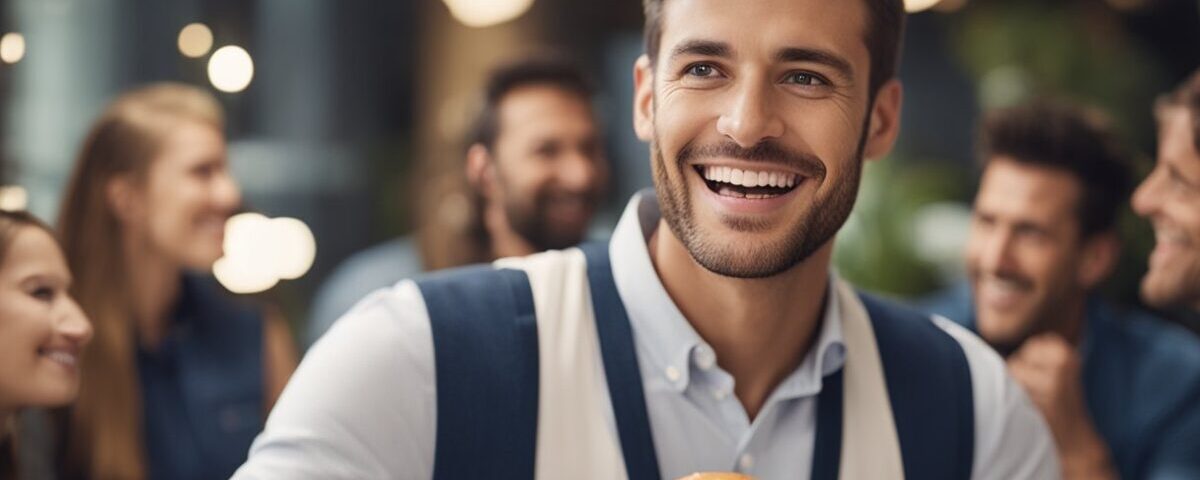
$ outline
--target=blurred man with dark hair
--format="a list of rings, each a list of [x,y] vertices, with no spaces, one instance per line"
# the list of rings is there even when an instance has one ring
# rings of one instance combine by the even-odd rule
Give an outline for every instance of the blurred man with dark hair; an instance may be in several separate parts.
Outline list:
[[[600,129],[591,105],[593,90],[588,78],[570,61],[550,53],[503,63],[491,72],[484,87],[483,104],[467,142],[465,172],[473,201],[473,219],[465,232],[453,232],[470,238],[455,239],[470,246],[471,253],[463,257],[465,264],[570,247],[583,240],[607,184],[607,165],[603,155]],[[308,342],[313,343],[348,309],[372,291],[417,275],[432,263],[420,257],[415,237],[402,237],[355,254],[335,270],[316,295],[310,316]],[[433,268],[455,266],[436,262]]]
[[[1051,426],[1066,478],[1200,478],[1200,458],[1194,450],[1200,439],[1200,345],[1187,331],[1141,312],[1116,309],[1092,293],[1110,274],[1121,248],[1116,228],[1118,214],[1131,186],[1131,161],[1119,145],[1105,118],[1099,113],[1063,103],[1043,101],[994,112],[982,124],[980,156],[983,168],[966,255],[970,291],[932,309],[972,329],[1007,358],[1010,372],[1031,396]]]

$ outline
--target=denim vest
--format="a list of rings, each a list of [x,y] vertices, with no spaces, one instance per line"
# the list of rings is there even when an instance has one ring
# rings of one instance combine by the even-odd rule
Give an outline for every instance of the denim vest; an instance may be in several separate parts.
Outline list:
[[[181,281],[181,299],[175,310],[168,335],[156,351],[139,350],[136,357],[142,396],[144,442],[149,479],[228,479],[246,458],[250,445],[264,423],[264,389],[262,352],[263,326],[261,311],[226,294],[210,276],[185,275]]]

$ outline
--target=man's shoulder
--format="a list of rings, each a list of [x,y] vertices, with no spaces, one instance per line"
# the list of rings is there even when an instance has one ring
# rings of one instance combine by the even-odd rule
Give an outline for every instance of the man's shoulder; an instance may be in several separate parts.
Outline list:
[[[859,295],[871,315],[886,315],[887,319],[874,319],[878,327],[899,327],[918,334],[901,337],[901,341],[907,340],[909,344],[902,346],[906,348],[920,349],[929,346],[925,343],[929,337],[942,337],[954,341],[966,354],[979,350],[990,353],[990,348],[973,333],[955,321],[951,321],[941,314],[932,312],[919,305],[911,305],[864,293]],[[886,320],[889,324],[878,324]]]
[[[1092,324],[1094,329],[1091,348],[1084,362],[1099,362],[1105,371],[1117,368],[1129,372],[1129,377],[1114,374],[1100,375],[1112,381],[1127,378],[1133,384],[1126,386],[1136,395],[1144,397],[1148,404],[1163,403],[1162,409],[1178,408],[1177,403],[1200,400],[1200,338],[1181,326],[1167,321],[1145,311],[1131,308],[1118,308],[1109,306],[1107,315]]]
[[[971,329],[973,328],[973,303],[969,283],[962,281],[949,287],[918,299],[913,303],[914,307],[924,312],[942,317]]]
[[[349,285],[370,284],[370,290],[393,284],[400,280],[418,274],[423,269],[414,238],[405,236],[375,245],[352,255],[340,263],[334,270],[325,288],[333,288]]]
[[[1138,360],[1154,366],[1165,364],[1175,365],[1196,371],[1200,376],[1200,338],[1185,328],[1143,310],[1132,308],[1120,308],[1110,307],[1113,313],[1109,319],[1115,329],[1129,345],[1131,353],[1137,356]]]
[[[419,274],[422,268],[414,239],[410,237],[401,237],[369,248],[353,255],[337,266],[315,293],[309,321],[308,343],[314,342],[340,317],[371,293],[379,289],[396,285],[401,280]]]

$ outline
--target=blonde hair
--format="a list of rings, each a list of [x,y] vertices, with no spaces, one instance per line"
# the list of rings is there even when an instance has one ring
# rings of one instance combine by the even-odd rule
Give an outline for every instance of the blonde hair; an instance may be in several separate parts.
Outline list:
[[[71,293],[92,321],[95,332],[93,342],[84,354],[79,397],[74,407],[64,414],[67,435],[64,466],[66,475],[98,479],[145,479],[146,475],[143,441],[140,389],[137,378],[132,310],[121,225],[107,197],[108,184],[121,175],[142,182],[149,167],[159,153],[166,137],[185,122],[199,122],[223,130],[224,122],[221,106],[209,92],[183,84],[159,83],[129,91],[114,100],[94,124],[84,142],[63,202],[57,225],[66,258],[75,280]]]

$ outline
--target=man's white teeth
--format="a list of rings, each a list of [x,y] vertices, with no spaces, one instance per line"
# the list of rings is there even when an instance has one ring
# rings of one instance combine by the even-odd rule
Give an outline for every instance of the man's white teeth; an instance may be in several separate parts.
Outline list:
[[[706,180],[719,182],[746,187],[769,187],[790,188],[796,185],[797,175],[790,173],[746,170],[720,166],[703,166],[703,175]]]

